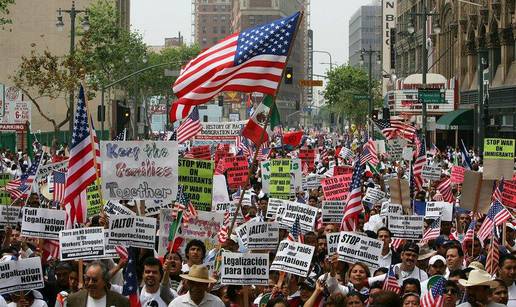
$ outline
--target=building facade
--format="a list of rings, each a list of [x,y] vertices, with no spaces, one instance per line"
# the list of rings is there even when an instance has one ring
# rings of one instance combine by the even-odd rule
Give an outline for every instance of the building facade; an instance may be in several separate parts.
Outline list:
[[[202,50],[210,47],[220,40],[232,33],[230,25],[231,24],[232,8],[232,0],[192,0],[193,28],[194,42],[199,45]]]
[[[361,6],[352,16],[349,22],[349,65],[362,68],[368,73],[369,65],[369,58],[367,54],[364,54],[363,59],[363,64],[361,64],[361,51],[364,49],[369,50],[369,49],[377,51],[372,57],[372,76],[376,79],[380,79],[382,75],[382,64],[377,62],[377,56],[381,54],[382,48],[382,5],[368,5],[366,6]]]

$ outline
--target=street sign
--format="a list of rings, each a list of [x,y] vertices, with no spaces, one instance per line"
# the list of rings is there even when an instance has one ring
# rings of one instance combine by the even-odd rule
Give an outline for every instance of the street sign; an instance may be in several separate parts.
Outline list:
[[[301,86],[306,87],[323,86],[323,81],[321,80],[299,80],[300,87]]]
[[[440,89],[418,89],[418,101],[422,102],[423,100],[428,104],[442,104],[446,103],[445,96],[445,92]]]
[[[369,96],[367,95],[353,95],[353,99],[356,100],[368,100],[369,98]]]

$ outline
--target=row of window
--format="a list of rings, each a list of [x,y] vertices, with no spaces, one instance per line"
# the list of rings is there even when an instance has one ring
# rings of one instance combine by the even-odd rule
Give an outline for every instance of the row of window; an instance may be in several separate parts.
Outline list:
[[[219,33],[224,34],[229,33],[227,27],[223,26],[220,27],[220,29],[219,31],[219,27],[215,26],[213,27],[212,28],[212,32],[210,33],[219,34]],[[202,33],[205,34],[207,33],[206,27],[204,26],[202,26],[201,29]]]
[[[214,23],[217,23],[219,20],[224,23],[225,22],[229,19],[226,15],[222,15],[220,16],[216,15],[211,17]],[[202,16],[201,20],[203,24],[208,22],[208,16]]]

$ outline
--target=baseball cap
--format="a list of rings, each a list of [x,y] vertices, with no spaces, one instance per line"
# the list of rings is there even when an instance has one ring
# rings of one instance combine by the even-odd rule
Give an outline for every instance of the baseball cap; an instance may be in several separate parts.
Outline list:
[[[411,242],[407,242],[403,247],[402,251],[410,251],[415,253],[419,255],[420,248],[419,247],[416,243]]]
[[[442,261],[443,264],[446,264],[446,260],[443,256],[439,255],[435,255],[431,257],[429,261],[429,265],[433,265],[438,261]]]
[[[435,245],[438,246],[436,247],[441,246],[449,240],[448,236],[444,235],[439,235],[435,240]]]

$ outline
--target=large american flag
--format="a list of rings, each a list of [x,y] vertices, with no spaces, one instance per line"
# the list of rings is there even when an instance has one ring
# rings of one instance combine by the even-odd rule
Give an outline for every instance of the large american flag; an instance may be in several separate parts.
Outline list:
[[[439,307],[443,306],[444,300],[444,294],[445,288],[446,278],[440,276],[433,286],[431,288],[421,299],[420,306],[423,307]]]
[[[405,123],[399,120],[373,119],[374,124],[380,129],[382,133],[388,140],[393,139],[399,136],[400,137],[405,139],[409,141],[413,140],[416,134],[416,128],[413,126]]]
[[[57,171],[53,171],[53,183],[54,187],[53,198],[54,201],[62,205],[65,197],[65,190],[66,174],[62,172]]]
[[[361,158],[361,164],[366,164],[368,161],[372,166],[377,166],[379,162],[379,160],[377,156],[376,146],[374,141],[370,138],[367,142],[363,147],[363,150]]]
[[[356,220],[358,219],[358,215],[364,211],[362,203],[361,178],[364,171],[364,165],[360,164],[361,159],[361,155],[359,153],[355,161],[355,162],[348,196],[344,210],[344,213],[340,228],[343,231],[354,231],[356,226]]]
[[[139,307],[140,305],[139,297],[138,292],[138,284],[136,267],[137,263],[137,255],[138,249],[133,247],[129,247],[128,252],[129,256],[128,260],[127,265],[124,272],[124,282],[123,286],[122,295],[129,297],[130,307]]]
[[[81,192],[86,190],[86,188],[96,180],[97,174],[97,167],[94,155],[100,160],[100,153],[95,134],[93,137],[94,141],[92,142],[91,132],[94,134],[94,130],[90,128],[91,118],[88,117],[84,89],[81,84],[79,92],[77,107],[75,115],[72,136],[72,142],[70,150],[70,156],[65,186],[65,195],[64,202],[69,213],[69,217],[72,223],[84,223],[86,220],[86,208],[85,204],[81,199]]]
[[[173,90],[178,98],[172,105],[170,113],[171,122],[184,118],[192,106],[206,103],[222,91],[259,92],[271,95],[275,95],[278,85],[281,80],[282,73],[287,61],[287,57],[301,13],[297,12],[291,16],[279,19],[267,24],[257,26],[229,36],[210,48],[203,52],[184,67],[173,86]]]
[[[15,199],[22,198],[27,198],[32,191],[32,187],[35,178],[39,169],[40,162],[44,152],[40,152],[35,158],[35,161],[31,165],[29,169],[21,176],[19,180],[14,180],[8,183],[6,187],[6,191],[10,193],[11,198]]]
[[[423,185],[422,171],[424,164],[425,166],[427,161],[426,156],[426,146],[423,139],[421,142],[417,136],[416,137],[416,144],[420,143],[418,144],[420,145],[415,148],[419,149],[413,166],[413,172],[415,188],[419,191],[421,190]]]
[[[480,228],[477,234],[478,238],[483,241],[491,235],[495,226],[498,226],[502,224],[512,217],[511,213],[498,201],[494,201],[491,205],[490,209],[488,210],[487,215]]]
[[[196,106],[186,120],[182,122],[180,126],[177,129],[177,140],[179,143],[183,143],[189,139],[196,135],[202,130],[202,126],[200,122],[198,108]]]

